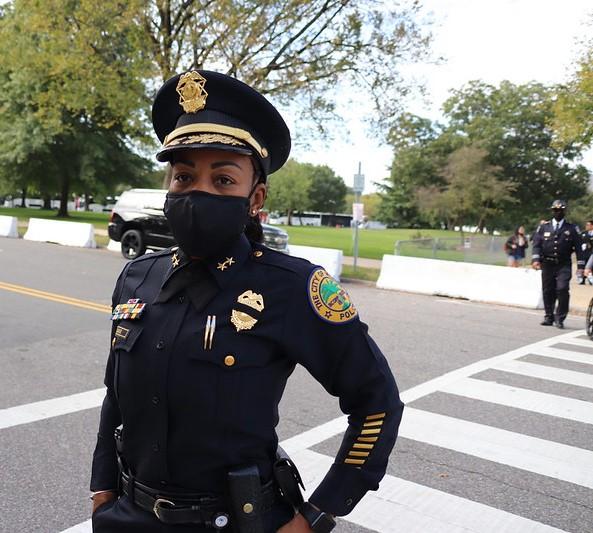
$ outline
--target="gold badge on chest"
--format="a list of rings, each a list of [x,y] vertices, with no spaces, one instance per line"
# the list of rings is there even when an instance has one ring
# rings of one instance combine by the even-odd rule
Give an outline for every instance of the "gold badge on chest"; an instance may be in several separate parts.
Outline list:
[[[244,330],[250,330],[259,320],[244,312],[233,309],[231,315],[231,322],[236,328],[237,332]],[[244,292],[237,298],[237,302],[251,308],[260,313],[264,308],[264,300],[262,296],[250,290]]]

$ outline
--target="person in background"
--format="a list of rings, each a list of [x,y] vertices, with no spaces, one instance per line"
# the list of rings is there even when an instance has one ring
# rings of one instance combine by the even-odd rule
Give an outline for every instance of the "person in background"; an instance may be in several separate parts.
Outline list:
[[[587,264],[593,252],[593,220],[587,220],[585,224],[585,231],[581,232],[581,236],[582,244],[581,244],[583,259]],[[579,277],[579,284],[584,285],[588,277]]]
[[[564,329],[564,321],[567,315],[569,307],[569,284],[572,274],[571,258],[573,251],[577,257],[577,276],[582,276],[585,264],[582,258],[582,252],[580,232],[579,227],[565,220],[566,201],[556,199],[551,206],[553,217],[550,222],[540,225],[534,236],[532,262],[533,269],[542,270],[542,287],[545,312],[545,316],[540,325],[547,326],[555,325],[560,329]]]
[[[525,258],[526,249],[528,248],[528,241],[525,235],[525,230],[523,226],[519,226],[515,231],[507,240],[504,247],[508,257],[508,266],[515,267],[522,266]]]

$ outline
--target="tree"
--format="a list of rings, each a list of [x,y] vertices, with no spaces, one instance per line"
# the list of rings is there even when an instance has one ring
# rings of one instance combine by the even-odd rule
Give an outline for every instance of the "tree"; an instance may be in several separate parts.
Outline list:
[[[308,209],[313,211],[334,213],[343,212],[345,208],[345,199],[347,188],[342,178],[336,175],[334,171],[329,167],[325,165],[320,166],[310,165],[306,167],[310,174],[311,180],[308,192],[309,202]]]
[[[419,3],[414,0],[405,0],[396,4],[371,0],[268,0],[261,2],[249,0],[153,0],[143,5],[138,14],[148,47],[147,52],[153,59],[163,80],[182,70],[212,66],[238,78],[285,103],[299,97],[301,109],[323,127],[323,119],[333,108],[331,93],[337,81],[350,81],[365,98],[373,101],[381,119],[392,119],[397,104],[408,89],[401,71],[402,66],[426,58],[431,37],[418,22]]]
[[[309,165],[300,163],[290,158],[283,167],[269,177],[269,190],[266,204],[271,211],[286,212],[288,219],[288,225],[292,225],[292,214],[296,211],[306,211],[309,207],[309,190],[311,182],[311,175]]]
[[[405,113],[393,126],[388,136],[394,148],[394,157],[389,178],[378,185],[381,201],[378,213],[378,219],[391,226],[425,226],[431,223],[432,218],[426,216],[426,211],[420,208],[418,194],[418,190],[446,185],[441,171],[447,161],[447,157],[458,147],[463,144],[463,139],[445,131],[443,126],[423,118]]]
[[[140,160],[129,147],[128,137],[142,138],[145,126],[144,117],[148,102],[145,96],[142,75],[148,63],[133,45],[138,35],[127,20],[138,8],[139,2],[122,3],[114,0],[103,2],[100,10],[92,0],[50,0],[42,3],[31,0],[17,0],[2,12],[0,23],[0,53],[3,59],[0,69],[0,142],[8,148],[1,154],[1,165],[15,168],[41,160],[46,164],[37,177],[40,191],[59,190],[61,201],[59,216],[66,216],[70,189],[74,183],[88,183],[89,170],[101,160],[115,159],[114,154],[108,151],[97,158],[94,144],[126,151],[129,160]],[[114,161],[110,174],[117,175]]]
[[[517,85],[504,81],[497,87],[476,80],[454,92],[442,107],[448,120],[448,131],[465,139],[466,144],[478,146],[487,151],[490,164],[501,168],[501,176],[517,185],[513,195],[517,202],[505,209],[504,217],[498,217],[498,223],[504,227],[513,227],[525,221],[536,221],[547,211],[552,200],[556,197],[571,199],[580,197],[586,190],[589,174],[585,167],[579,164],[580,148],[573,143],[556,144],[552,127],[555,88],[536,83]]]
[[[593,124],[591,120],[593,113],[593,39],[586,46],[586,50],[578,61],[575,73],[567,84],[558,88],[557,99],[554,109],[555,115],[553,123],[559,143],[574,142],[583,147],[589,147],[593,139]]]
[[[419,191],[419,206],[430,214],[434,220],[445,220],[448,227],[467,225],[476,226],[481,233],[487,223],[502,212],[510,204],[515,202],[512,194],[516,188],[515,184],[508,180],[503,180],[499,178],[502,169],[489,164],[487,160],[487,151],[475,146],[463,146],[450,154],[441,173],[445,181],[445,185],[441,187],[432,186]]]
[[[455,218],[474,217],[474,224],[482,226],[481,216],[461,208],[452,196],[452,190],[467,199],[466,191],[457,185],[458,176],[469,176],[468,172],[461,172],[461,161],[450,156],[465,146],[474,150],[457,152],[459,156],[475,163],[480,159],[476,150],[485,150],[484,163],[498,169],[497,173],[484,180],[482,193],[490,196],[490,204],[483,198],[473,197],[489,221],[487,225],[503,229],[514,227],[520,223],[536,223],[548,209],[550,202],[556,197],[574,199],[584,194],[590,173],[579,162],[582,147],[572,142],[558,143],[551,127],[556,89],[535,83],[519,85],[504,81],[497,87],[475,80],[455,91],[443,106],[444,124],[433,124],[417,117],[405,116],[396,125],[390,136],[394,147],[394,159],[390,179],[381,185],[382,200],[380,215],[383,220],[391,224],[429,223],[450,225]],[[503,194],[505,190],[515,201],[507,202]],[[456,179],[447,169],[455,168]]]

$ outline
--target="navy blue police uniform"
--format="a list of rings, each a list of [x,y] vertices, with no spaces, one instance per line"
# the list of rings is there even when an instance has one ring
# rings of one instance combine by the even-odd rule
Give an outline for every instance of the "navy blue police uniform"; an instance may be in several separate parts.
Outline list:
[[[294,517],[295,504],[288,501],[276,482],[278,406],[288,379],[297,364],[304,366],[340,404],[348,419],[342,444],[328,473],[308,501],[327,515],[346,516],[369,490],[376,490],[386,470],[403,411],[393,374],[346,291],[320,266],[269,249],[242,234],[230,244],[204,260],[194,260],[179,247],[143,256],[125,265],[113,293],[111,344],[105,376],[106,396],[103,403],[91,477],[91,491],[117,490],[119,497],[99,506],[91,518],[96,533],[142,532],[275,531]],[[229,77],[202,71],[190,73],[203,90],[194,86],[187,99],[208,95],[209,105],[198,104],[199,110],[177,112],[171,104],[171,87],[179,89],[183,76],[175,78],[163,89],[167,110],[162,121],[153,108],[153,122],[167,152],[177,146],[251,150],[265,175],[283,164],[289,152],[278,144],[286,141],[277,126],[264,135],[250,126],[273,112],[261,95]],[[245,468],[257,471],[257,488],[249,487],[254,500],[236,503],[228,476]],[[260,529],[246,529],[243,514],[261,517]],[[234,94],[237,106],[228,117],[221,111]],[[177,121],[169,118],[176,111]]]
[[[582,246],[579,227],[564,220],[562,224],[555,229],[553,220],[540,225],[534,235],[532,261],[541,263],[542,275],[542,288],[545,312],[545,323],[554,321],[561,327],[568,313],[569,305],[569,283],[572,276],[572,253],[576,253],[578,269],[583,269],[585,265],[582,254]]]
[[[580,235],[581,237],[581,241],[582,259],[585,265],[586,265],[593,252],[593,232],[587,231],[582,231]],[[584,277],[580,284],[586,283]]]

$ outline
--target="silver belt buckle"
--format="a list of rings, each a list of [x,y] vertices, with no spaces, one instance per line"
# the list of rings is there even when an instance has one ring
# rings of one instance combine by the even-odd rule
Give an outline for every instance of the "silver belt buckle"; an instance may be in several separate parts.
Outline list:
[[[174,503],[168,500],[161,498],[157,498],[155,501],[153,508],[153,511],[156,516],[160,521],[161,519],[159,512],[160,506],[163,504],[167,504],[171,506],[171,507],[175,507]]]

